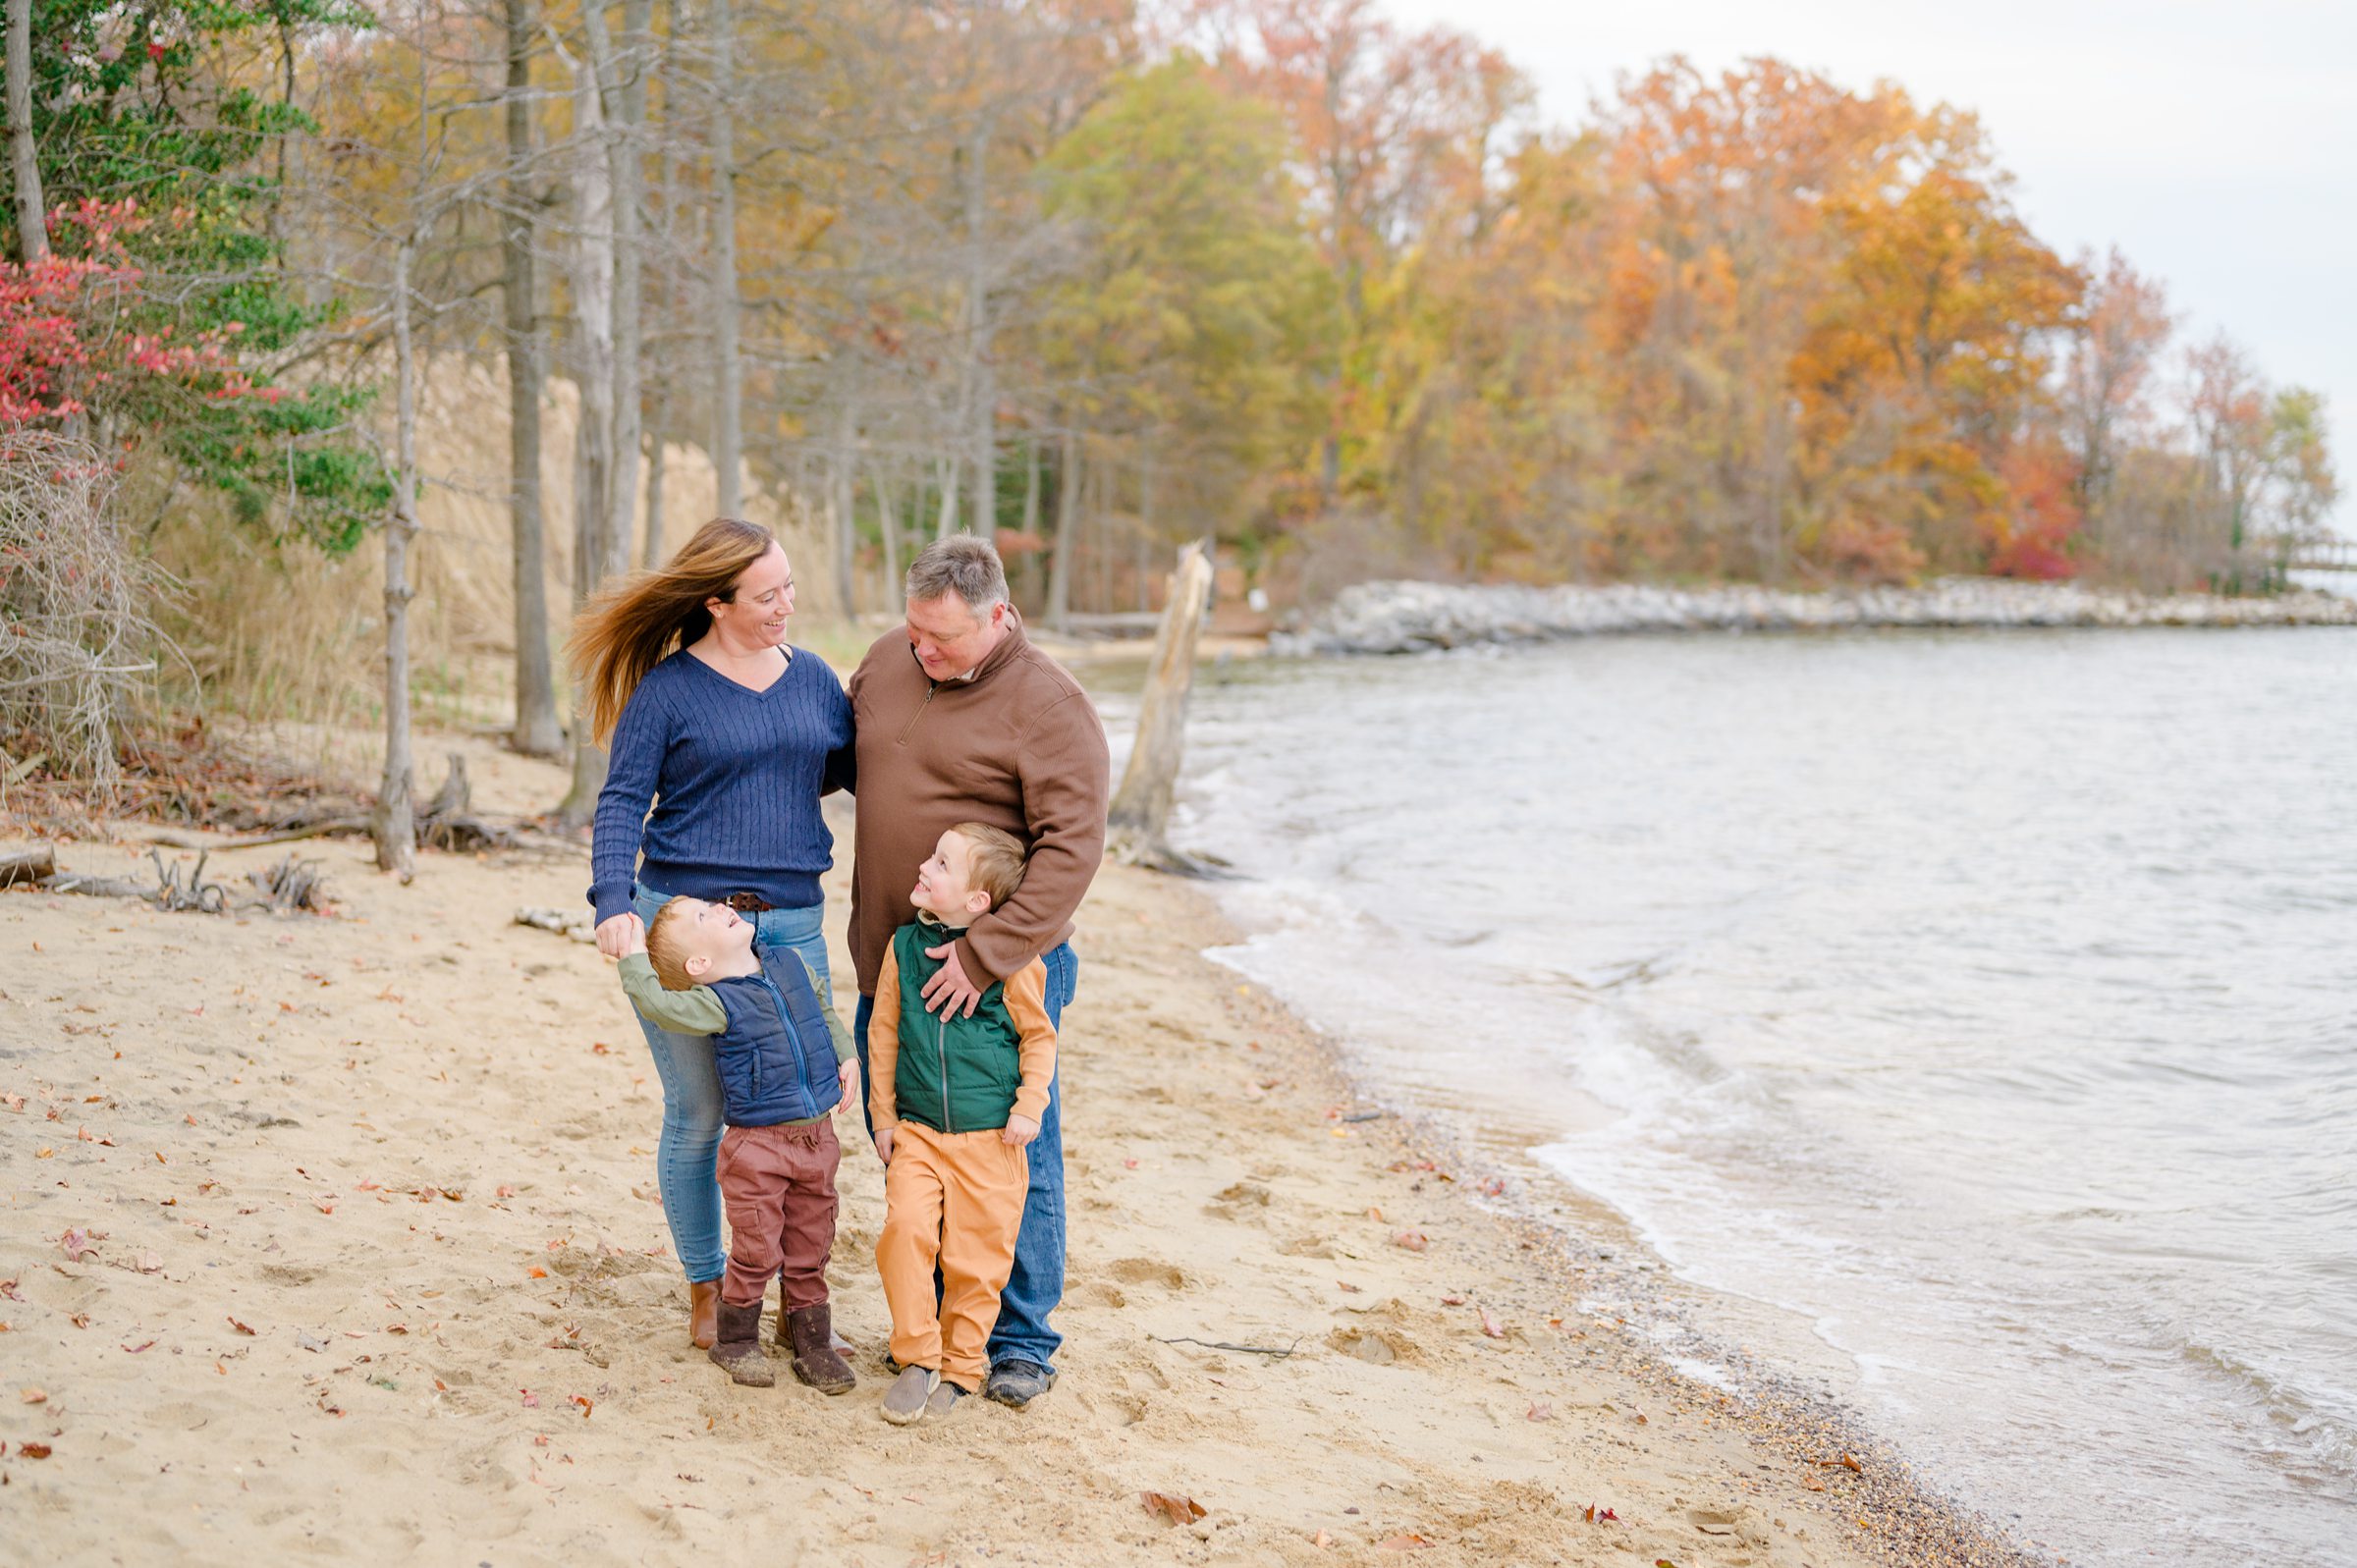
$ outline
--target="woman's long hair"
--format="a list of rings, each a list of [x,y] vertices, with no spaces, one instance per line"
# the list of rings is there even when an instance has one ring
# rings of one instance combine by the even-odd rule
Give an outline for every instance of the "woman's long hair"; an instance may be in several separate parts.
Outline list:
[[[566,650],[587,707],[591,737],[601,746],[608,741],[631,693],[652,668],[672,651],[699,639],[712,626],[706,600],[733,602],[738,579],[775,544],[769,529],[741,519],[716,518],[702,525],[662,568],[638,572],[594,595],[576,618]]]

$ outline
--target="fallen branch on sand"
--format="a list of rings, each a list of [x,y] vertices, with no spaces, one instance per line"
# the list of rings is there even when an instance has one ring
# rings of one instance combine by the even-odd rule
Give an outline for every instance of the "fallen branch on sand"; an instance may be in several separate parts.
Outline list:
[[[157,873],[154,886],[137,880],[55,872],[53,850],[46,849],[0,864],[0,888],[26,881],[47,892],[136,898],[162,912],[227,913],[236,910],[330,912],[317,861],[298,861],[291,853],[267,871],[247,874],[260,895],[232,902],[227,887],[203,877],[210,851],[200,853],[192,869],[176,863],[167,865],[152,847],[148,853]],[[10,876],[7,868],[21,862],[30,864],[45,861],[50,870],[34,876]]]
[[[1191,1336],[1167,1337],[1148,1333],[1149,1340],[1169,1344],[1192,1344],[1216,1350],[1263,1355],[1283,1360],[1293,1354],[1302,1336],[1297,1336],[1288,1346],[1281,1348],[1257,1346],[1237,1343],[1205,1341]]]
[[[470,787],[463,754],[449,753],[449,771],[440,788],[415,820],[416,842],[421,846],[457,851],[515,847],[521,840],[514,830],[475,815],[470,810]],[[364,836],[372,831],[367,813],[352,813],[292,825],[278,830],[209,844],[192,836],[160,832],[148,836],[154,842],[183,849],[240,849],[287,843],[320,837]]]
[[[560,910],[543,907],[527,906],[517,909],[514,918],[515,924],[540,929],[580,942],[595,944],[594,922],[586,910]]]

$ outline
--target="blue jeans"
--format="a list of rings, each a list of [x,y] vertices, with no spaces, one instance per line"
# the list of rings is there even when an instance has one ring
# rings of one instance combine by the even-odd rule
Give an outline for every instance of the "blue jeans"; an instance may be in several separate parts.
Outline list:
[[[1066,1194],[1061,1143],[1061,1070],[1058,1066],[1037,1137],[1028,1147],[1029,1188],[1017,1235],[1013,1270],[1001,1298],[999,1316],[987,1346],[991,1364],[1017,1358],[1053,1371],[1053,1357],[1063,1339],[1047,1323],[1063,1295],[1066,1260]],[[1051,1023],[1061,1031],[1061,1014],[1076,993],[1077,959],[1068,942],[1043,954],[1046,977],[1044,1003]],[[860,996],[853,1032],[860,1060],[863,1116],[867,1115],[867,1039],[875,1000],[871,995]]]
[[[718,1280],[726,1271],[726,1255],[722,1237],[722,1205],[716,1174],[717,1150],[724,1130],[723,1099],[710,1037],[672,1033],[637,1017],[663,1088],[664,1108],[656,1157],[658,1189],[675,1249],[689,1282]],[[802,908],[770,910],[754,916],[756,946],[795,950],[817,974],[819,1000],[831,1004],[829,968],[822,927],[823,903]],[[648,924],[670,895],[640,884],[634,890],[634,908]]]

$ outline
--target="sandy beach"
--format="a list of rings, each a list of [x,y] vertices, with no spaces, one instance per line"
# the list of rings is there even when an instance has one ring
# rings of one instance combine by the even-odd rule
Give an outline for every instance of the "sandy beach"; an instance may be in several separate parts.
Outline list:
[[[1228,933],[1186,885],[1108,867],[1083,910],[1080,990],[1063,1043],[1072,1237],[1059,1387],[1023,1414],[973,1400],[948,1420],[902,1431],[877,1419],[887,1323],[872,1266],[882,1168],[848,1135],[832,1289],[863,1381],[850,1396],[736,1388],[685,1341],[684,1292],[652,1187],[659,1092],[613,975],[589,946],[512,923],[519,906],[579,903],[585,853],[427,854],[411,888],[377,877],[356,839],[304,845],[328,876],[336,916],[162,914],[128,900],[0,892],[0,1162],[8,1189],[0,1251],[0,1532],[13,1561],[630,1563],[704,1560],[852,1565],[1356,1562],[1781,1565],[2009,1560],[1916,1493],[1893,1459],[1793,1413],[1747,1409],[1651,1360],[1621,1323],[1582,1308],[1582,1263],[1516,1215],[1510,1195],[1355,1098],[1327,1046],[1200,953]],[[555,798],[556,772],[480,744],[469,747],[478,805],[497,812]],[[63,844],[69,870],[137,875],[146,830],[127,824],[119,841]],[[284,849],[216,853],[209,873],[232,885]],[[1140,1497],[1191,1498],[1203,1516],[1180,1524]],[[847,878],[828,882],[837,942]]]

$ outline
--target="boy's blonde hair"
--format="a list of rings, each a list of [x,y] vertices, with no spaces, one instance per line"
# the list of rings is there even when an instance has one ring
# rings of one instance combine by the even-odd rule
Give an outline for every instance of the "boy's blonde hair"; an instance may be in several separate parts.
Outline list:
[[[645,935],[647,956],[660,984],[667,990],[680,991],[690,989],[698,983],[686,972],[677,934],[672,928],[680,921],[690,917],[685,905],[692,901],[683,896],[670,899],[658,910]]]
[[[952,830],[969,844],[969,879],[973,888],[990,895],[990,907],[995,910],[1019,888],[1027,862],[1022,842],[1005,831],[979,823],[969,822],[956,825]]]

